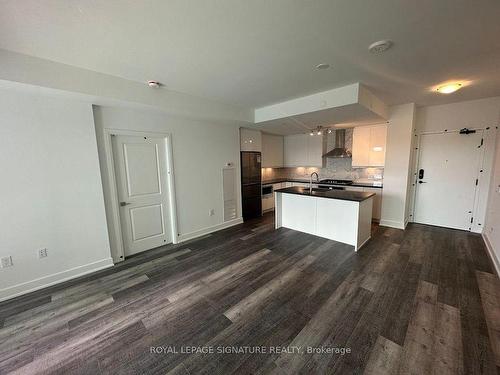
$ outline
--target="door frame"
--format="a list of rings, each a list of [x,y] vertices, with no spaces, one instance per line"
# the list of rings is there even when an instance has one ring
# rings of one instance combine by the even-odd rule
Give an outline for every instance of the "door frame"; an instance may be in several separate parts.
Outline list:
[[[427,135],[451,133],[456,133],[460,132],[460,129],[453,129],[451,130],[445,129],[443,130],[416,132],[414,135],[416,139],[413,151],[414,151],[413,155],[411,181],[411,187],[412,191],[410,196],[409,209],[409,222],[414,222],[416,206],[417,182],[418,167],[420,162],[420,144],[423,135]],[[475,187],[474,192],[472,214],[472,218],[477,218],[479,202],[478,201],[478,189],[481,184],[481,181],[484,174],[485,150],[486,143],[481,146],[476,175],[478,183]],[[467,129],[483,132],[482,133],[483,140],[485,136],[485,131],[489,130],[489,127],[483,128],[471,128],[473,127]],[[469,231],[475,231],[472,225]]]
[[[117,135],[158,138],[162,138],[165,140],[167,177],[168,193],[170,228],[172,243],[177,245],[178,241],[176,199],[174,177],[172,142],[172,137],[171,133],[146,131],[139,131],[119,129],[104,128],[104,148],[106,160],[107,172],[107,176],[109,180],[110,195],[110,213],[109,218],[110,222],[108,227],[115,239],[115,248],[111,250],[114,263],[125,260],[123,235],[121,226],[121,222],[118,193],[112,142],[112,136]]]

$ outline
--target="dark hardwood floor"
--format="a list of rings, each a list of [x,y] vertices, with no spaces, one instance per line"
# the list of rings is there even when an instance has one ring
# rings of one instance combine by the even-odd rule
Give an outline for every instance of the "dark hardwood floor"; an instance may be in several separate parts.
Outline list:
[[[177,246],[171,245],[135,256],[110,269],[0,304],[0,373],[41,374],[354,374],[498,374],[500,363],[500,283],[493,270],[480,236],[471,233],[412,224],[405,231],[375,226],[372,240],[356,254],[350,246],[286,229],[274,230],[272,215],[267,216]],[[188,347],[196,353],[186,353]]]

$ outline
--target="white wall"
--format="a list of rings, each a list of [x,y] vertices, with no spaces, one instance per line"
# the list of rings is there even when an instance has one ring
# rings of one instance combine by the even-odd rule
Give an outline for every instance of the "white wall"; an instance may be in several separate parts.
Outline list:
[[[381,218],[380,225],[404,229],[406,222],[407,215],[409,178],[411,158],[411,151],[415,118],[415,105],[413,103],[395,106],[389,108],[389,121],[387,133],[386,158],[384,170],[384,183]]]
[[[2,182],[0,186],[1,205],[0,216],[1,233],[0,238],[0,257],[12,255],[14,267],[0,269],[0,300],[86,273],[112,265],[106,224],[94,126],[91,105],[38,94],[29,94],[12,90],[0,89],[0,168]],[[36,252],[39,248],[47,248],[49,256],[39,260]]]
[[[111,196],[105,160],[104,141],[104,128],[142,131],[163,132],[172,133],[173,157],[176,197],[177,221],[180,241],[219,229],[224,225],[223,218],[222,170],[227,163],[232,163],[239,170],[240,159],[239,152],[239,126],[223,125],[216,122],[190,120],[165,114],[161,112],[149,111],[119,107],[110,107],[94,106],[94,116],[98,140],[100,161],[102,171],[108,217],[111,211],[110,202]],[[238,172],[237,184],[238,198],[238,218],[237,222],[241,222],[241,196],[239,172]],[[110,239],[115,261],[119,260],[116,256],[116,240],[110,227]],[[215,216],[209,216],[209,209],[215,209]]]
[[[474,213],[474,222],[471,230],[475,232],[481,233],[484,227],[489,195],[492,165],[493,165],[495,141],[497,131],[496,127],[500,122],[500,97],[493,97],[484,99],[454,103],[450,104],[422,107],[417,109],[416,125],[415,130],[416,134],[424,132],[429,132],[449,130],[458,130],[466,127],[471,128],[488,128],[484,134],[484,158],[482,167],[483,173],[481,173],[477,190],[477,198]]]
[[[500,133],[497,133],[496,150],[494,160],[494,165],[491,182],[490,189],[489,199],[487,207],[487,213],[485,227],[483,234],[485,238],[491,256],[495,264],[497,272],[500,276]]]

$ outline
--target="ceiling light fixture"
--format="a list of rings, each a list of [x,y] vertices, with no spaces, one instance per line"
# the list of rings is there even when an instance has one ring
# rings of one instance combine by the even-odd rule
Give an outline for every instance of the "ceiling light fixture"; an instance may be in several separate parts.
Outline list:
[[[324,70],[329,68],[330,66],[330,65],[325,63],[321,63],[317,65],[316,68],[318,70]]]
[[[390,40],[381,40],[375,42],[371,44],[368,48],[371,53],[380,53],[384,52],[393,46],[393,42]]]
[[[323,128],[321,126],[317,126],[316,128],[311,130],[309,134],[311,136],[318,135],[322,135],[323,133]]]
[[[155,88],[159,88],[161,86],[160,82],[154,80],[150,80],[146,83],[148,83],[149,87]]]
[[[448,84],[441,86],[436,89],[437,92],[444,94],[449,94],[454,92],[462,88],[462,84],[460,83],[451,83],[453,84]]]

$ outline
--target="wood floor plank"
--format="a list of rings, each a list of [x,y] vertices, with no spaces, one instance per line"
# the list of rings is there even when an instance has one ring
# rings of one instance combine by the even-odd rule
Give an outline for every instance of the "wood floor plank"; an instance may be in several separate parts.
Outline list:
[[[402,348],[401,346],[381,336],[379,336],[371,353],[366,367],[363,373],[365,375],[396,375],[399,370]]]
[[[500,367],[500,282],[496,276],[490,273],[480,271],[476,271],[476,275],[480,291],[482,304],[485,316],[491,345],[495,360],[496,365]]]
[[[388,318],[385,323],[382,333],[383,336],[399,345],[403,345],[411,315],[413,308],[413,302],[417,290],[421,269],[421,265],[409,261],[402,277],[396,294],[388,307],[389,311]]]

